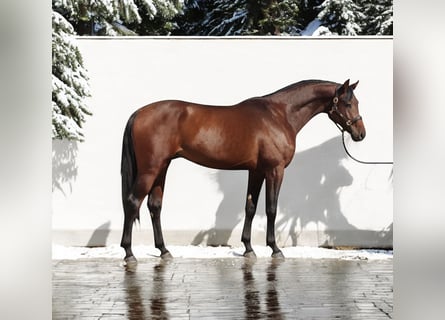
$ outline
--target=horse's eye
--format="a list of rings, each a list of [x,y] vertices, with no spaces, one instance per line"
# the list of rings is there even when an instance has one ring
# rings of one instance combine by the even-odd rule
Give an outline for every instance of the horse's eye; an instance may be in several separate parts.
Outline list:
[[[352,104],[350,103],[346,103],[346,107],[349,108],[353,107],[352,106]]]

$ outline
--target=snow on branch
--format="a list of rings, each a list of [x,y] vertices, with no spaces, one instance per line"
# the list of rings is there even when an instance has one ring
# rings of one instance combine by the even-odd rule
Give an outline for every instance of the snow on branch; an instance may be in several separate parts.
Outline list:
[[[53,29],[52,40],[52,57],[53,61],[52,72],[52,137],[60,139],[65,138],[78,141],[83,141],[84,137],[82,127],[86,116],[92,114],[86,103],[86,98],[90,96],[90,90],[87,72],[83,65],[82,58],[74,37],[74,31],[71,25],[63,16],[58,13],[53,11],[52,18]]]

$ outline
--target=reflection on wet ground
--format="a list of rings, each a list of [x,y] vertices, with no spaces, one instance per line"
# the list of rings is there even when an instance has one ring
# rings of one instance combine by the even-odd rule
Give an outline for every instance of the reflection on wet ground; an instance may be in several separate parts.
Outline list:
[[[232,319],[392,319],[393,307],[393,287],[392,260],[365,261],[361,260],[309,259],[289,259],[281,261],[266,258],[250,261],[240,257],[221,259],[175,259],[166,262],[153,258],[140,260],[136,267],[126,269],[120,260],[112,259],[61,260],[53,262],[53,319]]]

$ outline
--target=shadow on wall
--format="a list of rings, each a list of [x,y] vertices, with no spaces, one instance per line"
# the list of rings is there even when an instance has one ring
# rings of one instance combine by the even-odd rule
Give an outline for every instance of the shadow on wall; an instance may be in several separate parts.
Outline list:
[[[78,172],[78,167],[76,161],[78,150],[78,146],[76,141],[70,141],[66,139],[61,140],[55,138],[52,142],[52,193],[56,190],[60,191],[65,196],[69,195],[73,189],[73,185],[76,179]],[[101,247],[106,245],[108,237],[110,233],[110,221],[109,221],[96,228],[90,237],[86,245],[88,247]]]
[[[55,139],[52,142],[52,191],[58,190],[64,194],[65,196],[72,191],[72,185],[76,178],[78,167],[77,169],[76,159],[78,151],[78,147],[77,142],[74,141]],[[68,187],[68,190],[65,189]]]
[[[329,140],[318,146],[296,154],[290,166],[286,169],[278,203],[281,214],[276,220],[277,240],[293,246],[298,245],[301,231],[311,223],[317,225],[322,222],[326,227],[326,231],[314,231],[316,244],[327,247],[346,246],[385,247],[392,247],[392,224],[384,230],[380,231],[361,230],[350,224],[341,211],[339,196],[341,188],[352,184],[353,178],[349,172],[342,164],[342,160],[346,157],[341,142],[341,135]],[[218,171],[217,176],[217,181],[224,197],[218,208],[215,219],[215,227],[211,229],[202,231],[196,235],[192,243],[196,245],[204,242],[208,245],[227,245],[233,230],[244,217],[244,206],[247,184],[247,172],[234,174],[226,171]],[[264,185],[263,185],[256,216],[265,216],[264,193]],[[281,239],[278,235],[281,231]]]

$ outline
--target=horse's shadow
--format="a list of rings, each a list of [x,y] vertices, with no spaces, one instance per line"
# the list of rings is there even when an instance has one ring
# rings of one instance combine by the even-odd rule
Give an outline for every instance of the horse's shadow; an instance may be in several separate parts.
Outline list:
[[[358,238],[363,236],[367,237],[367,243],[375,243],[375,247],[379,247],[379,241],[387,238],[389,234],[374,231],[360,230],[348,222],[341,209],[339,195],[342,188],[352,184],[353,178],[341,162],[347,157],[341,145],[341,136],[337,136],[317,146],[301,152],[296,153],[292,162],[286,170],[279,198],[278,204],[281,214],[277,217],[276,228],[279,242],[294,246],[300,244],[301,231],[311,223],[315,226],[324,225],[326,231],[314,231],[311,242],[317,241],[319,246],[340,246],[358,242]],[[244,204],[247,185],[247,172],[240,172],[218,171],[216,175],[217,182],[224,197],[217,210],[214,227],[208,230],[203,230],[195,236],[192,244],[206,243],[208,245],[227,245],[234,229],[244,218]],[[257,208],[257,218],[265,215],[264,185],[263,186]]]
[[[346,156],[341,143],[341,137],[337,136],[318,146],[296,154],[292,163],[288,168],[284,180],[280,197],[280,210],[283,216],[277,220],[276,225],[277,230],[285,228],[293,246],[297,245],[300,231],[311,223],[318,227],[319,223],[324,224],[327,229],[326,234],[330,242],[335,243],[337,235],[332,235],[332,230],[352,230],[356,228],[348,222],[341,210],[339,195],[342,188],[352,184],[353,178],[347,169],[343,166],[342,161]],[[314,233],[317,238],[318,245],[323,245],[325,238],[318,239],[318,231]]]

